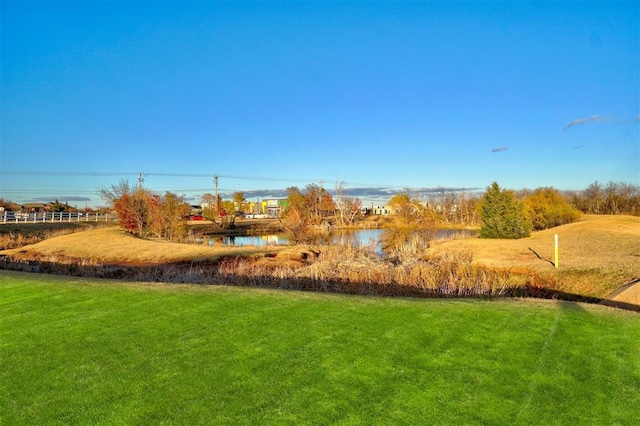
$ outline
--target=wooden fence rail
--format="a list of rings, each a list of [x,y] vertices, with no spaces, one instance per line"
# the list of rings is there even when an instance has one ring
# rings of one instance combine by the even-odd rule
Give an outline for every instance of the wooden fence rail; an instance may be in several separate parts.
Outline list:
[[[0,224],[36,223],[69,222],[108,222],[117,220],[117,215],[113,213],[109,214],[73,212],[74,213],[60,212],[54,212],[30,213],[6,211],[0,213]]]

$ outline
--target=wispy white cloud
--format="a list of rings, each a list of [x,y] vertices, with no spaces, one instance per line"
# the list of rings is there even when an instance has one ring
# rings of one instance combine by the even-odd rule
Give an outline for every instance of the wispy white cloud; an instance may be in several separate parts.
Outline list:
[[[508,147],[507,146],[503,146],[499,147],[493,148],[491,152],[493,153],[502,152],[508,150]]]
[[[562,130],[566,130],[572,127],[577,125],[595,122],[602,122],[611,121],[611,118],[600,116],[602,115],[593,115],[593,116],[585,118],[581,118],[573,120],[566,125]]]
[[[568,123],[562,130],[566,130],[574,126],[582,124],[591,123],[612,122],[612,124],[616,126],[623,125],[629,125],[635,123],[640,122],[640,115],[630,119],[620,119],[616,117],[607,117],[599,115],[594,115],[590,117],[576,119]]]

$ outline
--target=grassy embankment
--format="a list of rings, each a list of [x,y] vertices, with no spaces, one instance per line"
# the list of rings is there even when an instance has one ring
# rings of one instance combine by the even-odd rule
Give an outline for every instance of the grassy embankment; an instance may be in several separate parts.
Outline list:
[[[32,223],[4,224],[0,225],[0,250],[15,248],[39,242],[52,237],[104,227],[114,227],[113,222],[48,222],[46,223]]]
[[[528,238],[516,240],[494,240],[474,238],[470,239],[446,241],[434,244],[428,251],[428,256],[437,256],[443,253],[473,253],[474,264],[486,267],[515,271],[530,271],[553,280],[558,288],[569,293],[588,295],[596,297],[605,297],[619,287],[640,277],[640,217],[628,216],[585,216],[581,221],[551,229],[534,233]],[[559,257],[558,268],[554,268],[554,233],[559,235]]]
[[[170,242],[149,240],[135,237],[115,225],[107,227],[50,238],[35,244],[15,249],[2,251],[0,254],[13,255],[24,258],[46,259],[54,261],[58,259],[63,260],[74,260],[87,263],[126,264],[155,264],[210,260],[215,260],[223,256],[246,256],[256,254],[282,251],[287,248],[280,246],[256,247],[229,247],[174,243]]]
[[[0,253],[16,259],[35,259],[56,265],[59,261],[79,265],[114,264],[139,265],[216,262],[223,258],[244,257],[252,260],[227,262],[215,272],[223,271],[223,275],[212,275],[194,279],[193,275],[202,275],[198,269],[189,267],[190,277],[183,277],[185,270],[173,271],[171,275],[161,272],[140,277],[147,280],[163,280],[170,277],[172,281],[229,283],[298,288],[308,288],[365,294],[415,295],[424,294],[496,296],[503,294],[536,294],[531,291],[519,293],[517,289],[526,286],[534,289],[542,287],[564,294],[603,298],[622,285],[640,277],[640,218],[627,216],[591,216],[580,222],[537,233],[528,238],[516,240],[461,239],[434,243],[426,253],[417,253],[398,264],[383,261],[360,251],[326,247],[311,249],[320,256],[312,256],[309,247],[230,247],[181,244],[137,239],[115,227],[94,230],[48,239],[39,243]],[[560,268],[553,268],[553,236],[557,232],[560,238]],[[212,270],[208,266],[201,271],[207,275]],[[114,273],[94,276],[119,276]],[[429,262],[419,261],[424,256]]]
[[[155,424],[159,423],[204,424],[639,424],[640,418],[640,316],[610,308],[559,301],[499,300],[388,299],[210,286],[134,284],[0,271],[0,384],[0,424]]]
[[[383,260],[371,251],[358,249],[349,246],[319,247],[296,246],[238,247],[214,247],[137,239],[114,227],[58,237],[17,249],[1,251],[3,263],[8,260],[13,264],[5,266],[25,271],[107,278],[121,278],[131,280],[194,283],[230,284],[356,294],[402,296],[465,296],[486,297],[539,294],[539,288],[545,288],[547,282],[531,275],[489,270],[471,265],[469,255],[444,256],[433,263],[421,260],[422,253],[404,255],[400,263]]]

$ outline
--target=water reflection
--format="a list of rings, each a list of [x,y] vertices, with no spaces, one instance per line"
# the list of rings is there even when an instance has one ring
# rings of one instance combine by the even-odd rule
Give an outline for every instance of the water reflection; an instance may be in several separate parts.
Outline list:
[[[384,239],[384,230],[380,229],[354,230],[335,230],[331,232],[321,233],[314,238],[312,243],[319,245],[330,245],[334,244],[351,245],[358,247],[370,247],[376,252],[382,252],[382,242]],[[256,236],[210,236],[206,238],[204,242],[209,245],[238,246],[236,247],[247,246],[284,245],[289,244],[289,241],[285,234],[267,234]],[[447,229],[434,231],[433,239],[468,238],[476,235],[476,230],[456,230]]]
[[[210,236],[204,239],[205,243],[211,246],[215,245],[234,246],[254,246],[277,245],[285,245],[289,243],[288,239],[283,234],[268,234],[270,235],[250,236]]]

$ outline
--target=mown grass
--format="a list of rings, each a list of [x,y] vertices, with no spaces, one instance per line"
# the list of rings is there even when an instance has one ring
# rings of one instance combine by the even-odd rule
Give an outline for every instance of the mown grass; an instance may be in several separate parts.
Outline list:
[[[14,424],[484,424],[638,424],[640,400],[640,318],[637,314],[596,306],[554,301],[511,301],[389,299],[223,287],[135,284],[35,275],[0,271],[0,384],[0,424]]]

